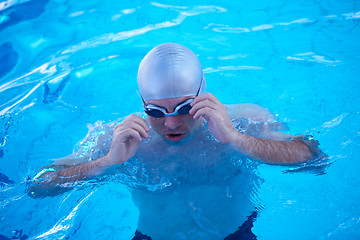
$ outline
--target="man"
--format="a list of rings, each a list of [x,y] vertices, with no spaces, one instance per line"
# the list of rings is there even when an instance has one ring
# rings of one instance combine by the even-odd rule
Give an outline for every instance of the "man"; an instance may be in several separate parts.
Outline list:
[[[98,159],[75,165],[72,159],[56,163],[49,168],[45,168],[40,174],[42,181],[33,190],[96,176],[102,173],[113,166],[119,166],[125,171],[127,166],[144,168],[131,178],[135,181],[143,180],[145,188],[134,188],[132,192],[135,203],[140,210],[139,224],[135,239],[150,239],[145,234],[155,239],[238,239],[234,237],[248,234],[250,239],[256,238],[249,229],[238,229],[244,222],[250,226],[256,215],[252,214],[254,206],[249,199],[253,186],[249,183],[252,173],[245,169],[241,161],[247,158],[273,164],[284,164],[305,162],[316,157],[319,151],[315,142],[281,133],[274,130],[275,123],[273,115],[267,110],[255,104],[243,104],[224,106],[212,93],[206,93],[206,80],[199,61],[194,52],[181,45],[167,42],[152,49],[141,62],[138,72],[138,84],[147,119],[132,114],[113,128],[110,148]]]

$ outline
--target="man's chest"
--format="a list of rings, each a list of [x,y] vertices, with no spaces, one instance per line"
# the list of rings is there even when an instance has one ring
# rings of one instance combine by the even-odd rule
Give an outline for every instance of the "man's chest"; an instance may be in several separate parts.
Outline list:
[[[221,184],[184,184],[158,192],[152,192],[140,190],[133,190],[134,203],[139,207],[140,213],[139,230],[143,231],[156,239],[156,236],[159,235],[158,239],[161,239],[161,234],[170,234],[180,233],[184,235],[196,232],[206,235],[210,239],[221,239],[222,236],[226,236],[233,231],[245,221],[246,217],[252,210],[252,205],[249,199],[249,193],[245,191],[246,187],[242,188],[240,180],[234,178],[229,182],[224,182]],[[163,229],[163,233],[158,233],[159,228]]]

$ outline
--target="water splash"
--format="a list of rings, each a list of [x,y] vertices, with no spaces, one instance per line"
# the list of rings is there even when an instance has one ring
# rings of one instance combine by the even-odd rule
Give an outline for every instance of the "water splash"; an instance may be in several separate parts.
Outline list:
[[[325,128],[331,128],[336,126],[340,124],[344,118],[349,114],[347,113],[342,113],[342,114],[327,122],[323,123],[322,127]]]

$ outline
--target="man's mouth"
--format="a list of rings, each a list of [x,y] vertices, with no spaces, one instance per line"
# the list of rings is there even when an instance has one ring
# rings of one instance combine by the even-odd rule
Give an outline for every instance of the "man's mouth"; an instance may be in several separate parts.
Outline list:
[[[186,134],[184,133],[175,133],[171,134],[166,134],[166,136],[167,140],[174,141],[179,141],[185,138],[186,136]]]

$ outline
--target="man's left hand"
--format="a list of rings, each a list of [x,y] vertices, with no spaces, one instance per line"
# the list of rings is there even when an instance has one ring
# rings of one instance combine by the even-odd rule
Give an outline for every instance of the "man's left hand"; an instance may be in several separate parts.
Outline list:
[[[208,122],[208,126],[213,135],[222,143],[228,144],[233,142],[234,138],[236,137],[237,131],[233,125],[231,121],[227,111],[225,107],[212,93],[206,93],[201,95],[197,96],[191,104],[192,107],[188,114],[193,115],[193,119],[198,119],[202,117]]]

